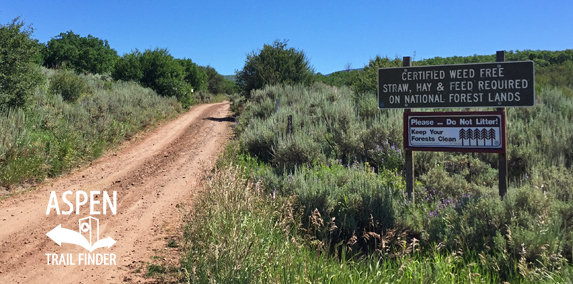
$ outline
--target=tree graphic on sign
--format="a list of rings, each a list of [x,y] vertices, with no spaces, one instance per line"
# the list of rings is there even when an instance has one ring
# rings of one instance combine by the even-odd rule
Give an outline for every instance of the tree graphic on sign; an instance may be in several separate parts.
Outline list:
[[[491,141],[491,146],[493,146],[493,141],[495,137],[495,133],[496,134],[494,129],[493,128],[489,128],[491,129],[488,132],[488,139],[492,140]]]
[[[467,129],[467,130],[462,128],[459,132],[459,138],[462,142],[462,146],[466,146],[464,144],[464,140],[468,138],[468,146],[471,146],[471,140],[475,138],[476,142],[475,146],[479,146],[479,140],[483,139],[484,141],[484,146],[486,146],[486,140],[491,140],[491,146],[493,146],[493,141],[496,137],[496,132],[492,127],[488,130],[484,128],[480,129],[476,128],[477,129]]]
[[[467,137],[469,141],[469,146],[471,146],[471,140],[474,139],[474,132],[470,129],[468,129],[466,133],[467,133]]]
[[[484,127],[481,131],[481,136],[484,141],[484,147],[486,144],[486,139],[490,139],[489,136],[488,132]]]
[[[476,146],[479,146],[479,140],[482,139],[480,130],[476,128],[475,130],[474,128],[474,137],[476,140]]]

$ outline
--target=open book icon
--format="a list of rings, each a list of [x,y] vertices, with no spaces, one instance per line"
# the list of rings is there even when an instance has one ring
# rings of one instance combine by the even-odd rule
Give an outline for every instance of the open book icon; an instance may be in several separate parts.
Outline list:
[[[91,252],[98,248],[105,247],[110,247],[117,242],[109,237],[101,239],[91,245],[87,238],[80,233],[66,228],[62,228],[60,224],[49,232],[46,235],[54,241],[61,246],[62,243],[68,243],[78,245],[82,247]]]

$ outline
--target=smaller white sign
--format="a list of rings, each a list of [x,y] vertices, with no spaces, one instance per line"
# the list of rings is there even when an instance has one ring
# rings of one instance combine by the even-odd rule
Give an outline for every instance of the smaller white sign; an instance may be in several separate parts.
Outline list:
[[[455,148],[463,150],[468,149],[502,149],[503,125],[501,114],[479,114],[437,115],[432,115],[423,114],[417,115],[407,114],[406,119],[407,127],[405,127],[406,148]]]

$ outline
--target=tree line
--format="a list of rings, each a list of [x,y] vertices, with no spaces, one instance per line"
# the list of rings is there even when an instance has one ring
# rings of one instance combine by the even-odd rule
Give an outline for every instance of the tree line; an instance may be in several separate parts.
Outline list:
[[[17,18],[5,25],[0,24],[0,107],[5,108],[20,107],[24,106],[38,84],[43,80],[39,66],[58,69],[63,69],[83,74],[87,73],[109,75],[115,80],[128,81],[134,81],[152,89],[162,96],[176,97],[185,107],[192,103],[194,92],[206,92],[214,94],[231,93],[237,92],[237,88],[235,83],[226,79],[213,68],[209,66],[199,66],[189,58],[180,59],[174,58],[166,48],[147,49],[143,52],[137,49],[120,57],[110,45],[108,41],[91,35],[82,36],[71,31],[63,32],[43,44],[33,37],[33,27],[25,25],[23,20]]]
[[[554,87],[560,87],[573,88],[573,49],[566,49],[568,50],[556,51],[539,50],[507,51],[505,57],[506,61],[523,61],[530,60],[535,63],[536,73],[536,83],[540,85],[548,85]],[[393,59],[387,57],[382,57],[378,55],[360,70],[339,71],[328,75],[316,74],[316,80],[330,85],[339,86],[348,86],[358,93],[375,93],[377,88],[377,71],[379,68],[398,67],[402,67],[402,59],[397,57]],[[442,65],[495,62],[495,54],[489,55],[456,56],[448,57],[436,57],[413,62],[412,66]]]
[[[0,93],[0,106],[16,107],[24,105],[28,96],[41,79],[41,74],[35,66],[40,65],[50,68],[62,68],[81,73],[108,74],[115,80],[139,82],[142,86],[151,88],[161,95],[175,97],[184,105],[190,105],[193,92],[225,93],[229,94],[239,92],[246,98],[250,97],[251,91],[275,84],[300,84],[309,85],[317,81],[334,86],[350,86],[356,94],[377,92],[377,69],[387,67],[402,67],[402,60],[397,57],[392,59],[378,55],[372,59],[361,69],[336,72],[327,76],[316,73],[304,51],[289,47],[287,40],[277,40],[270,44],[264,44],[263,48],[248,54],[243,68],[236,71],[236,83],[226,79],[213,68],[209,66],[199,66],[190,59],[175,59],[166,48],[147,49],[143,51],[137,49],[120,57],[107,41],[90,35],[81,36],[71,31],[61,33],[44,44],[32,38],[33,28],[25,26],[23,21],[16,17],[10,24],[0,25]],[[506,61],[533,60],[536,64],[537,82],[573,89],[573,49],[559,51],[510,51],[506,53]],[[413,66],[495,62],[495,55],[485,55],[438,57],[416,61]]]

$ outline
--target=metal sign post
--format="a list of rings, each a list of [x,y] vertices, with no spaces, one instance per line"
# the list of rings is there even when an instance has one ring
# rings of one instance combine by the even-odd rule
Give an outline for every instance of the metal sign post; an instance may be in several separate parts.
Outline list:
[[[288,115],[287,120],[287,134],[291,135],[293,133],[292,122],[292,115]]]
[[[507,153],[508,152],[504,151],[498,155],[498,169],[499,191],[499,195],[501,196],[502,200],[507,192],[507,180],[508,180],[507,176],[508,166],[507,157]],[[505,62],[505,51],[496,51],[496,62]],[[503,113],[503,123],[506,124],[506,108],[504,107],[502,108],[497,108],[497,110]],[[504,130],[504,135],[503,139],[505,140],[508,138]],[[532,85],[534,89],[534,81],[531,85]],[[533,95],[533,105],[535,99]]]
[[[411,150],[405,149],[406,183],[406,189],[407,195],[412,201],[412,203],[415,203],[415,197],[413,189],[414,189],[414,152]],[[411,66],[411,57],[403,57],[403,67],[407,67]],[[411,109],[404,109],[404,115],[411,113]],[[380,93],[379,96],[380,98]]]

